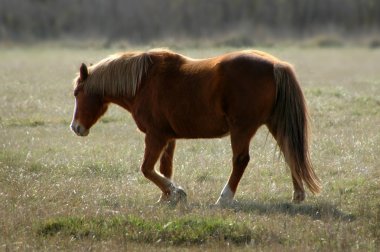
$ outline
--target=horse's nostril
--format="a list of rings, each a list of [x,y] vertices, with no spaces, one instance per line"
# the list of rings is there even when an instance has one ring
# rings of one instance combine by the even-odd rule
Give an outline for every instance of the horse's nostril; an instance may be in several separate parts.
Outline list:
[[[80,125],[77,125],[75,130],[78,134],[80,131]]]

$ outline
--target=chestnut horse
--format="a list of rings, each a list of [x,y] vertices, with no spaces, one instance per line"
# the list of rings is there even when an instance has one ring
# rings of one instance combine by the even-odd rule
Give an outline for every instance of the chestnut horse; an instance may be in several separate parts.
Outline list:
[[[114,103],[128,110],[132,115],[138,127],[145,135],[145,151],[141,170],[144,175],[162,190],[160,201],[176,203],[187,198],[182,188],[174,184],[172,177],[173,172],[172,163],[176,139],[203,138],[215,138],[230,135],[233,156],[232,161],[232,172],[219,197],[216,204],[228,204],[232,202],[239,182],[250,159],[249,152],[250,141],[260,126],[265,125],[276,140],[290,169],[294,189],[293,202],[302,202],[305,198],[304,182],[313,195],[321,190],[320,182],[313,170],[309,156],[308,143],[308,116],[304,96],[291,65],[263,52],[251,50],[234,52],[207,59],[193,59],[164,49],[157,49],[145,52],[131,52],[112,55],[89,67],[81,65],[79,74],[75,80],[74,94],[76,102],[71,128],[78,136],[87,136],[89,130],[106,111],[109,104]],[[160,158],[159,173],[153,168]]]

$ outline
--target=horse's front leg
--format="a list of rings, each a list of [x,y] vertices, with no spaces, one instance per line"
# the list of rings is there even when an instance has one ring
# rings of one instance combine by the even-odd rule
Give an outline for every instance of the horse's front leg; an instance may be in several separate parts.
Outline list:
[[[160,161],[160,173],[169,179],[172,179],[173,173],[173,158],[175,146],[176,143],[175,140],[170,140],[166,146],[161,156]]]
[[[165,153],[164,151],[163,156],[174,152],[174,146],[169,140],[169,144],[167,139],[148,134],[145,139],[145,147],[144,160],[142,165],[141,170],[145,177],[152,181],[154,183],[160,188],[166,200],[164,200],[176,204],[178,201],[186,199],[186,193],[180,188],[175,186],[171,179],[172,172],[168,170],[163,171],[164,176],[157,172],[154,168],[155,164],[166,146]],[[161,166],[163,170],[164,169],[162,166],[162,159],[160,169],[162,173]],[[170,159],[172,161],[172,153]],[[167,157],[163,158],[167,160]],[[171,169],[171,161],[170,164]]]

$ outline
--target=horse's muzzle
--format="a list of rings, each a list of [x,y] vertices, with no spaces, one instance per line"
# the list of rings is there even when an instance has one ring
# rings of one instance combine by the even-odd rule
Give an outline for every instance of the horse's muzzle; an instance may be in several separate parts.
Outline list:
[[[77,121],[73,121],[70,126],[72,131],[76,133],[76,135],[81,136],[87,136],[89,133],[89,129],[87,129],[78,122]]]

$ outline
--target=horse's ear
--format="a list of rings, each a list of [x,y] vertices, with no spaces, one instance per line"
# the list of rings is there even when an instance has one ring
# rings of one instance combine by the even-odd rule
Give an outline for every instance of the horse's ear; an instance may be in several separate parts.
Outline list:
[[[80,68],[80,79],[83,81],[87,79],[88,75],[88,71],[87,67],[83,62]]]

